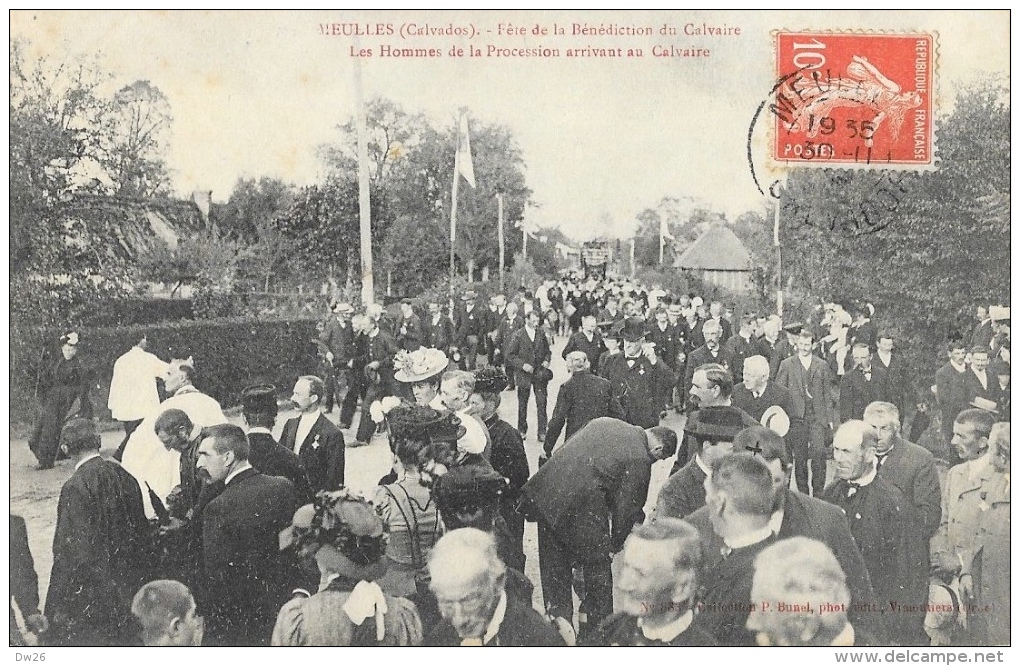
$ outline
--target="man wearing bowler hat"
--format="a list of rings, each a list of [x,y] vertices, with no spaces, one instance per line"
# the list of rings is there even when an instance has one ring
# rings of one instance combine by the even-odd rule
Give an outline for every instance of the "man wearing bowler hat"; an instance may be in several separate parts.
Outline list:
[[[733,452],[733,441],[740,431],[756,424],[745,412],[733,406],[721,405],[704,407],[692,415],[685,426],[685,433],[688,445],[692,447],[695,454],[686,465],[673,471],[659,492],[655,512],[655,519],[663,517],[684,518],[705,505],[706,497],[704,484],[714,461]]]
[[[312,501],[312,492],[305,470],[300,458],[292,451],[278,444],[272,434],[278,413],[275,387],[267,384],[247,387],[242,393],[243,418],[246,427],[250,450],[248,459],[252,466],[264,474],[286,478],[293,483],[298,500],[303,503]]]
[[[623,339],[623,353],[608,357],[600,374],[613,385],[613,394],[619,400],[628,423],[647,429],[659,425],[661,406],[659,399],[665,386],[671,388],[675,382],[675,376],[671,368],[657,354],[654,344],[645,342],[646,330],[645,322],[639,317],[630,317],[625,321],[620,335]]]

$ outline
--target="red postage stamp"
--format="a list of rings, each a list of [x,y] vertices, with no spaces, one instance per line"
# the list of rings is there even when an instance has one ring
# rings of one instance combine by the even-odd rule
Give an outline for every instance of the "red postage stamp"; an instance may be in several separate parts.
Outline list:
[[[932,34],[888,34],[804,32],[776,32],[777,82],[768,107],[775,119],[772,159],[789,165],[849,168],[892,168],[925,170],[935,167],[933,96],[936,37]]]

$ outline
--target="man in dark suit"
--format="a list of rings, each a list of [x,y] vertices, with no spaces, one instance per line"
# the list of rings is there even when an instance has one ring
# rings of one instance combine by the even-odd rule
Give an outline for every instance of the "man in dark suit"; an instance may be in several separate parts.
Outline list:
[[[976,347],[971,350],[971,359],[969,371],[966,375],[963,398],[968,405],[972,404],[975,398],[980,397],[998,404],[1000,392],[999,385],[996,377],[990,375],[987,371],[989,364],[989,353],[987,349]]]
[[[494,294],[490,299],[486,320],[484,344],[487,360],[489,365],[503,365],[502,360],[496,352],[496,338],[500,324],[505,319],[507,303],[506,298],[503,294]]]
[[[676,378],[668,364],[659,357],[654,345],[645,343],[646,334],[644,321],[637,316],[626,319],[620,335],[623,339],[624,353],[608,356],[600,374],[612,384],[614,396],[620,401],[628,423],[648,429],[659,424],[663,408],[658,399],[662,394],[665,387],[672,387]]]
[[[779,364],[788,354],[790,350],[782,326],[781,319],[777,316],[773,315],[766,320],[762,326],[762,334],[756,343],[756,354],[764,356],[770,364],[770,379],[774,380]]]
[[[929,645],[923,630],[924,605],[928,598],[928,581],[929,567],[928,540],[922,537],[922,522],[913,505],[896,486],[877,473],[875,454],[876,431],[863,421],[852,420],[841,425],[834,435],[833,449],[836,479],[824,492],[824,499],[842,508],[849,518],[851,531],[861,551],[881,607],[890,609],[885,619],[891,639],[902,645]]]
[[[279,445],[272,434],[278,412],[275,387],[271,385],[258,385],[247,387],[242,393],[242,415],[246,426],[250,450],[248,458],[253,467],[264,474],[286,478],[293,483],[298,502],[302,505],[312,501],[313,494],[304,468],[299,457],[292,450]]]
[[[297,455],[306,474],[313,493],[322,490],[336,490],[344,485],[345,461],[345,447],[343,434],[319,410],[323,385],[321,379],[313,376],[301,376],[295,384],[291,400],[301,415],[286,421],[279,444]]]
[[[992,321],[989,315],[989,308],[984,305],[977,305],[975,311],[975,324],[967,333],[963,341],[970,347],[978,347],[989,348],[994,335],[992,328]]]
[[[949,341],[947,346],[949,361],[935,373],[936,395],[941,413],[941,420],[943,436],[946,446],[952,448],[953,424],[958,414],[969,407],[966,398],[966,390],[968,369],[965,363],[966,353],[966,347],[963,341],[959,339],[954,339]],[[950,462],[956,463],[958,459]]]
[[[355,311],[349,303],[337,303],[333,308],[334,316],[327,321],[318,339],[320,355],[325,359],[329,376],[325,377],[326,393],[324,400],[324,408],[327,413],[332,411],[335,401],[339,404],[343,399],[342,394],[350,385],[350,371],[353,364],[354,348],[354,333],[350,318]]]
[[[876,454],[878,475],[896,486],[916,509],[921,521],[921,536],[926,541],[930,540],[938,529],[942,518],[941,489],[934,457],[931,452],[901,437],[899,412],[894,404],[887,402],[873,402],[864,411],[863,420],[876,431]]]
[[[75,471],[62,487],[57,509],[57,520],[53,546],[53,560],[45,611],[51,625],[46,640],[48,644],[74,646],[128,644],[133,631],[130,609],[133,595],[147,577],[146,544],[148,527],[139,486],[133,476],[119,465],[100,457],[101,437],[90,419],[74,419],[64,426],[61,436],[61,447],[74,462]]]
[[[692,375],[688,400],[690,411],[685,428],[696,423],[700,417],[698,413],[708,407],[732,407],[733,378],[729,370],[718,364],[710,363],[698,367]],[[671,474],[675,474],[683,467],[698,448],[698,444],[691,436],[687,436],[681,443]],[[759,424],[756,420],[739,408],[732,408],[732,412],[746,426]]]
[[[989,363],[987,370],[988,374],[996,384],[998,399],[997,403],[998,415],[999,420],[1009,422],[1011,414],[1011,371],[1010,364],[1005,362],[1000,358],[998,358]]]
[[[678,412],[682,411],[687,396],[687,388],[684,383],[688,358],[691,348],[691,333],[690,328],[683,314],[683,307],[678,303],[669,304],[667,311],[669,324],[676,330],[675,357],[666,359],[677,377],[673,390],[673,406]]]
[[[476,306],[477,294],[470,289],[462,295],[463,307],[458,310],[454,317],[454,326],[456,338],[455,344],[458,348],[462,357],[463,369],[471,371],[475,368],[480,345],[486,329],[487,312],[484,308],[480,308]]]
[[[721,330],[720,345],[724,344],[732,336],[732,328],[729,321],[723,317],[724,311],[724,304],[720,301],[714,301],[710,303],[708,311],[708,318],[705,322],[714,321],[719,325]]]
[[[659,491],[655,512],[656,519],[663,517],[684,518],[705,504],[705,492],[704,483],[715,460],[733,452],[733,440],[740,431],[754,423],[748,416],[735,407],[720,405],[705,407],[695,412],[685,425],[685,441],[694,455],[681,469],[675,467],[669,478]]]
[[[741,409],[753,418],[756,422],[760,422],[766,410],[775,406],[780,408],[789,416],[792,409],[790,393],[786,388],[769,380],[770,368],[767,359],[759,354],[745,359],[743,367],[743,383],[734,385],[731,400],[732,405]]]
[[[720,645],[739,646],[754,645],[754,637],[746,627],[750,607],[754,559],[761,551],[777,539],[769,524],[775,504],[775,493],[771,472],[759,457],[732,454],[724,456],[713,463],[706,485],[706,505],[713,530],[723,541],[720,560],[713,566],[706,567],[702,584],[703,594],[696,622],[699,627],[711,634]]]
[[[370,319],[366,314],[357,314],[351,317],[351,326],[353,338],[351,359],[348,363],[349,369],[347,373],[348,387],[342,403],[339,419],[339,428],[346,430],[351,427],[359,400],[363,400],[367,392],[368,380],[363,370],[368,361],[368,342],[367,331]]]
[[[728,350],[723,348],[720,339],[722,332],[722,328],[716,320],[705,320],[702,329],[702,333],[705,341],[703,345],[693,350],[688,358],[685,382],[685,386],[689,391],[695,370],[703,365],[710,364],[719,364],[732,373],[733,362]]]
[[[423,345],[424,336],[423,325],[419,316],[414,312],[412,299],[406,298],[401,301],[400,307],[401,311],[401,317],[397,325],[396,341],[399,347],[407,351],[415,351]]]
[[[508,388],[515,391],[516,387],[514,380],[514,369],[511,365],[507,356],[506,351],[514,334],[524,326],[524,318],[518,315],[519,307],[514,300],[507,304],[504,315],[497,325],[494,341],[494,356],[500,357],[508,378]]]
[[[370,409],[373,402],[394,394],[395,385],[394,374],[394,359],[400,348],[392,335],[379,327],[378,323],[369,319],[365,343],[365,361],[366,391],[363,401],[356,437],[356,445],[369,443],[377,427],[370,417]]]
[[[743,381],[743,364],[745,359],[757,353],[757,341],[754,337],[754,323],[757,317],[752,313],[744,313],[739,319],[739,328],[737,334],[730,337],[722,346],[731,363],[731,371],[734,375],[734,379],[737,384]]]
[[[874,364],[870,347],[863,343],[853,345],[852,352],[854,367],[843,375],[840,381],[839,399],[841,423],[852,419],[862,420],[866,406],[877,401],[887,402],[890,397],[886,372],[881,366]]]
[[[288,479],[261,474],[248,463],[249,445],[242,428],[226,424],[207,428],[199,449],[199,468],[206,470],[213,482],[224,481],[224,491],[206,506],[202,516],[204,573],[206,581],[202,591],[207,644],[246,646],[268,645],[279,608],[286,600],[292,585],[301,579],[295,562],[279,549],[278,533],[288,525],[298,505],[293,485]]]
[[[513,334],[506,351],[507,362],[514,369],[518,400],[518,420],[517,427],[522,436],[526,436],[528,430],[527,417],[528,403],[533,387],[538,421],[538,441],[543,442],[546,435],[548,417],[547,413],[548,383],[551,378],[549,367],[551,360],[550,342],[542,326],[542,314],[536,310],[527,313],[525,326]]]
[[[819,496],[825,484],[827,440],[835,421],[833,393],[834,376],[828,365],[812,353],[813,335],[809,329],[802,328],[796,339],[796,355],[781,361],[775,383],[789,389],[791,396],[790,429],[787,440],[791,445],[794,454],[795,476],[798,489],[802,492]],[[809,483],[809,467],[811,475]]]
[[[38,578],[29,544],[25,519],[10,513],[10,595],[12,602],[10,609],[10,646],[25,646],[27,643],[15,619],[14,606],[15,601],[24,620],[26,630],[34,634],[38,637],[48,629],[48,620],[39,610],[39,595]]]
[[[543,449],[543,458],[551,457],[565,425],[565,440],[569,440],[571,436],[592,420],[599,417],[610,417],[624,420],[624,413],[619,401],[613,394],[612,385],[606,380],[589,372],[589,358],[583,351],[577,350],[571,352],[566,358],[568,371],[572,374],[570,378],[562,384],[559,390]]]
[[[571,587],[573,565],[580,567],[584,574],[589,626],[595,626],[612,612],[612,591],[611,554],[619,551],[634,525],[642,522],[653,463],[676,454],[676,434],[668,428],[658,427],[647,430],[610,418],[599,418],[590,422],[573,436],[525,485],[522,491],[522,509],[528,519],[538,521],[539,559],[543,594],[548,612],[570,621],[573,615]]]
[[[681,330],[670,323],[668,312],[665,307],[659,307],[654,314],[654,321],[649,323],[646,340],[655,345],[657,355],[663,359],[670,367],[679,371],[681,367],[678,363],[679,354],[684,353],[686,341]],[[674,406],[673,394],[674,386],[662,386],[660,400],[664,410]]]
[[[492,535],[471,526],[447,532],[433,547],[429,561],[430,587],[436,598],[442,619],[425,637],[424,644],[430,646],[494,646],[498,647],[563,646],[564,642],[551,623],[524,602],[507,596],[507,570],[497,553],[496,543]]]
[[[172,516],[182,518],[195,514],[197,509],[218,493],[219,489],[208,488],[208,479],[197,469],[197,452],[201,437],[202,428],[194,423],[187,413],[178,409],[168,409],[158,416],[154,425],[154,429],[157,436],[167,450],[177,451],[180,455],[179,472],[180,483],[168,497],[167,508]],[[200,501],[204,492],[206,496],[205,502]],[[212,492],[212,496],[207,495]]]
[[[661,306],[654,311],[654,319],[648,324],[647,339],[651,342],[655,343],[660,355],[669,362],[675,363],[678,352],[683,341],[682,333],[676,324],[671,323],[669,313],[665,306]]]
[[[434,348],[449,354],[451,348],[454,344],[454,335],[453,324],[450,318],[444,314],[438,300],[434,299],[428,303],[429,316],[423,323],[424,340],[422,344],[426,347]]]
[[[851,606],[847,609],[851,622],[866,644],[883,645],[888,639],[882,614],[889,610],[879,608],[863,558],[852,537],[846,515],[837,506],[789,488],[793,469],[792,458],[781,436],[762,426],[751,426],[738,433],[733,442],[734,453],[759,457],[767,464],[772,475],[776,496],[776,507],[770,519],[770,527],[780,540],[797,536],[811,538],[826,544],[835,555],[845,576],[851,599]],[[715,566],[722,558],[722,548],[725,544],[712,528],[707,507],[703,507],[684,518],[698,529],[701,535],[706,567]]]
[[[885,330],[877,335],[877,351],[873,358],[873,363],[885,371],[887,379],[887,401],[895,404],[901,415],[905,415],[908,404],[916,401],[916,395],[906,368],[900,354],[893,354],[895,341],[893,335]]]
[[[597,374],[599,358],[606,348],[602,341],[602,336],[598,329],[595,317],[589,314],[581,319],[581,330],[571,335],[562,352],[562,358],[566,359],[569,354],[574,351],[581,351],[586,355],[592,372]]]
[[[180,482],[167,497],[166,506],[171,519],[158,539],[159,547],[158,576],[178,580],[190,586],[200,585],[201,579],[198,573],[201,568],[201,515],[206,505],[223,491],[223,482],[210,482],[206,474],[197,467],[198,455],[203,429],[195,424],[184,410],[167,409],[155,421],[155,433],[165,448],[179,453],[179,466]]]

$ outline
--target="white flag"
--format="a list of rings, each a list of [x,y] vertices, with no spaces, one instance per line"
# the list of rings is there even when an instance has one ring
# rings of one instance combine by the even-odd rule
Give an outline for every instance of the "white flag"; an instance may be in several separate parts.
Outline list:
[[[660,222],[660,236],[665,239],[670,240],[674,240],[674,238],[669,231],[667,221],[665,217],[663,217]]]
[[[456,155],[457,167],[459,174],[463,176],[469,185],[473,188],[476,187],[470,145],[468,122],[466,114],[461,115],[460,124],[458,135],[458,146]]]

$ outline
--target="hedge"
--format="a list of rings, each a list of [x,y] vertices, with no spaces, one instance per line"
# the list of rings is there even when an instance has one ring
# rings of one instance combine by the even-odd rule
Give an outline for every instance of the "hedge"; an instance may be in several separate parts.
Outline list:
[[[144,326],[79,329],[81,358],[94,370],[96,383],[91,394],[97,417],[110,418],[106,404],[114,362],[145,333],[151,351],[164,360],[193,356],[197,373],[196,387],[218,400],[224,408],[239,404],[241,391],[250,384],[266,382],[274,384],[282,395],[288,395],[296,378],[302,374],[314,373],[317,369],[316,326],[319,320],[314,318],[274,321],[244,318],[197,321],[183,321]],[[41,370],[54,363],[59,354],[59,332],[12,331],[11,360],[11,404],[12,420],[30,421],[38,403],[37,388]]]
[[[148,298],[128,298],[108,301],[89,312],[85,324],[95,328],[155,324],[164,322],[195,319],[194,306],[192,299],[152,297]]]

